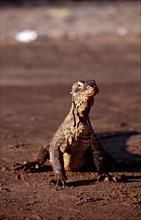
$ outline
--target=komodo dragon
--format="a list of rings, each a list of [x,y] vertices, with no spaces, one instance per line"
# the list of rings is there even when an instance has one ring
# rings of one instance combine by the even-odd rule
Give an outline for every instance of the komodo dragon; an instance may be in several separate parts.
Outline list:
[[[86,158],[87,152],[91,153],[94,163],[98,172],[98,181],[103,180],[111,181],[111,180],[116,182],[116,178],[108,173],[109,169],[109,163],[112,167],[113,159],[103,148],[92,127],[90,121],[89,117],[89,113],[91,108],[94,103],[94,97],[99,91],[98,87],[96,84],[95,80],[89,80],[83,81],[83,80],[73,84],[72,89],[72,105],[70,111],[49,143],[47,147],[42,149],[39,154],[36,160],[32,162],[26,162],[22,164],[17,164],[14,170],[24,169],[25,171],[29,170],[34,171],[41,167],[46,161],[46,160],[50,160],[53,168],[54,176],[54,183],[58,186],[64,187],[67,183],[67,177],[64,171],[77,171],[82,167],[84,163]]]

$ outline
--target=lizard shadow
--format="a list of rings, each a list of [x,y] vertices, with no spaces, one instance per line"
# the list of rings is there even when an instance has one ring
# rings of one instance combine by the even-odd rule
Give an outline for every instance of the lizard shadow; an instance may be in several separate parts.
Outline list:
[[[109,170],[115,172],[132,172],[132,171],[136,172],[140,172],[141,170],[141,154],[137,153],[133,153],[129,151],[128,150],[128,144],[127,142],[131,136],[140,135],[141,133],[134,131],[123,131],[125,132],[118,131],[120,132],[110,132],[98,133],[97,135],[101,142],[104,149],[108,154],[112,156],[115,162],[115,166],[109,167]],[[86,155],[86,159],[85,163],[81,169],[81,171],[86,172],[91,172],[95,170],[96,170],[96,168],[94,164],[91,152],[88,151]],[[139,147],[139,142],[137,146],[137,143],[136,146]]]
[[[106,152],[110,154],[114,159],[116,163],[117,164],[108,171],[115,172],[140,172],[141,170],[141,154],[129,152],[128,149],[128,141],[131,137],[136,135],[140,135],[140,133],[136,131],[126,131],[122,132],[121,131],[117,132],[110,132],[98,133],[97,136],[99,137],[102,144]],[[89,172],[96,172],[96,170],[95,166],[93,162],[92,155],[88,155],[90,154],[86,155],[87,160],[81,169],[80,172],[84,173]],[[82,180],[74,181],[73,184],[74,187],[88,185],[93,185],[96,180],[97,179],[84,179],[86,180]],[[126,182],[133,182],[141,180],[141,175],[132,176],[127,174],[123,181]],[[47,165],[45,165],[37,172],[41,172],[52,171],[52,167]]]
[[[98,181],[95,179],[86,179],[84,180],[78,180],[74,181],[69,185],[75,187],[83,186],[88,185],[86,186],[90,185],[88,186],[93,185]],[[121,181],[119,182],[124,182],[128,183],[141,181],[141,175],[135,176],[125,175],[127,176],[123,176]]]
[[[136,131],[127,131],[121,132],[112,132],[98,133],[97,135],[100,139],[105,151],[108,153],[114,158],[115,162],[115,166],[109,169],[109,171],[114,172],[119,172],[121,173],[126,172],[126,176],[123,175],[123,177],[122,181],[125,182],[134,182],[141,181],[141,175],[139,175],[133,176],[127,173],[132,172],[141,172],[141,154],[129,152],[128,149],[128,140],[132,137],[130,136],[140,135],[140,133]],[[91,172],[95,171],[96,173],[96,168],[90,155],[88,155],[88,159],[84,165],[81,170],[81,172]],[[76,186],[89,185],[93,185],[93,183],[97,180],[85,180],[75,181],[74,184]]]
[[[112,132],[102,133],[98,134],[98,136],[101,140],[101,141],[106,152],[108,152],[114,159],[117,165],[115,165],[114,169],[110,170],[112,171],[123,172],[140,172],[141,170],[141,155],[139,152],[138,154],[136,149],[140,148],[139,147],[139,142],[141,139],[141,133],[137,131],[122,131],[124,132],[118,131],[120,132]],[[132,152],[128,150],[129,146],[134,148],[136,150],[136,153],[132,153]],[[131,142],[130,139],[131,137],[135,137],[137,141],[133,141],[132,140],[133,144],[128,144]]]

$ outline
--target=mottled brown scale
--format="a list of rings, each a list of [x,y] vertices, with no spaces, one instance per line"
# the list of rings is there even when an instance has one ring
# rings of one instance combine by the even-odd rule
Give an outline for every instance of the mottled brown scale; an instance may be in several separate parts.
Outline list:
[[[94,97],[99,91],[95,81],[93,80],[85,80],[74,83],[72,87],[72,105],[70,111],[59,128],[50,141],[48,147],[42,149],[40,153],[35,162],[28,162],[27,164],[19,166],[15,169],[25,168],[26,169],[35,170],[37,166],[35,165],[42,166],[48,158],[51,162],[53,169],[56,184],[64,186],[64,184],[67,179],[65,172],[67,170],[78,170],[82,167],[85,162],[88,150],[90,152],[99,175],[99,179],[104,176],[109,179],[108,166],[112,159],[104,150],[101,144],[93,130],[90,121],[89,117],[89,113],[91,108],[94,103]]]

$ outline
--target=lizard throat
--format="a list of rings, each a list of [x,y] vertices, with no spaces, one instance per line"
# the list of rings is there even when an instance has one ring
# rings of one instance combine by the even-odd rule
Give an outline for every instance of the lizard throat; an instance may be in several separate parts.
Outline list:
[[[73,101],[73,110],[74,110],[76,115],[80,118],[86,118],[90,115],[89,114],[91,107],[92,106],[94,102],[94,98],[92,97],[88,99],[86,99],[80,100],[80,101],[76,103],[77,102]]]

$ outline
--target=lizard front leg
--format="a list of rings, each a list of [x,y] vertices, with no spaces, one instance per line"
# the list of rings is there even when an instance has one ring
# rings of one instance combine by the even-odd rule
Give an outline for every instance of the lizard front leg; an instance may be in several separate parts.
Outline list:
[[[49,160],[49,146],[48,146],[44,148],[41,148],[41,149],[37,158],[35,161],[26,161],[23,163],[22,164],[18,163],[15,166],[14,164],[14,169],[17,170],[23,169],[25,171],[30,171],[34,172],[38,170],[46,161],[48,158]]]
[[[110,181],[117,182],[118,180],[119,179],[114,176],[110,175],[108,171],[109,171],[109,167],[113,166],[114,160],[107,152],[105,152],[99,140],[95,134],[93,132],[92,138],[92,142],[91,147],[93,154],[93,159],[98,172],[98,180],[96,181],[101,181],[108,182]]]
[[[56,184],[56,189],[63,188],[64,188],[66,184],[67,186],[67,177],[65,173],[64,166],[63,154],[61,150],[60,151],[60,147],[56,145],[56,146],[51,148],[50,151],[50,160],[52,164],[54,174],[54,178],[50,183]]]

